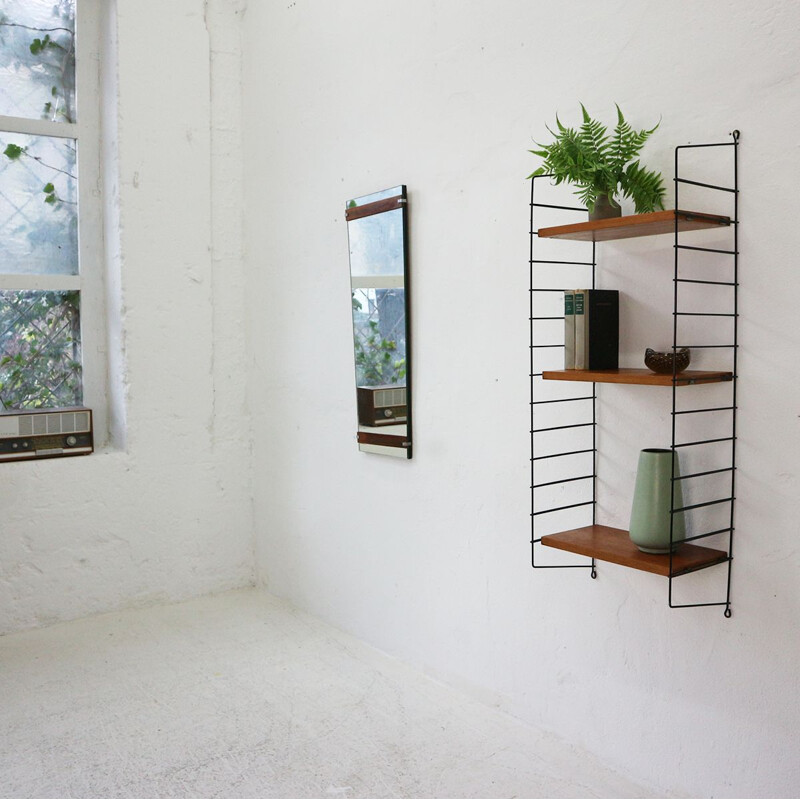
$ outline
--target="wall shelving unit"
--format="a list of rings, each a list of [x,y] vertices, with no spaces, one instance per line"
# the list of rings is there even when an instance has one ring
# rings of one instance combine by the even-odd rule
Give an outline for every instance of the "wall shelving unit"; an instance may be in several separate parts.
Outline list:
[[[536,195],[537,182],[550,176],[538,176],[531,179],[530,296],[531,466],[532,567],[548,569],[587,568],[595,579],[598,561],[605,561],[668,577],[669,607],[721,606],[731,617],[731,574],[734,530],[736,419],[736,369],[738,346],[738,159],[739,131],[732,132],[731,141],[675,147],[675,199],[676,209],[537,229],[535,219],[538,209],[585,213],[586,208],[538,202]],[[571,370],[538,368],[539,357],[565,345],[539,342],[539,326],[564,319],[553,312],[553,293],[563,293],[564,289],[537,286],[537,272],[543,268],[584,267],[591,270],[591,288],[595,288],[597,243],[666,234],[673,235],[673,353],[684,346],[696,351],[712,351],[725,362],[723,370],[689,370],[676,374],[660,375],[643,368],[622,368],[614,370]],[[682,513],[689,519],[703,509],[725,516],[721,526],[689,535],[667,555],[643,554],[630,540],[626,531],[597,523],[597,425],[598,383],[672,387],[671,446],[673,453],[712,445],[722,448],[723,454],[712,466],[672,479],[697,484],[707,480],[713,493],[721,477],[725,486],[724,496],[671,509],[671,514]],[[713,602],[679,603],[673,601],[673,580],[685,574],[724,564],[728,565],[726,599]],[[710,147],[712,155],[730,154],[734,185],[726,186],[687,179],[680,174],[680,158],[684,151]],[[687,184],[713,192],[733,194],[733,214],[729,216],[679,209],[680,188]],[[583,241],[591,244],[591,261],[565,261],[537,258],[537,243],[544,239]],[[701,284],[723,293],[725,311],[686,310],[680,298],[679,286]],[[732,339],[718,345],[683,341],[682,322],[721,324],[723,318],[730,318]],[[710,407],[705,404],[688,408],[678,395],[695,391],[689,387],[721,382],[730,388],[729,401]],[[576,509],[591,510],[591,523],[539,536],[537,528],[541,519],[568,511],[574,515]],[[577,475],[567,470],[556,480],[541,480],[538,475],[546,463],[582,455],[591,458],[591,472]],[[539,435],[556,432],[562,434],[579,428],[587,441],[564,451],[539,447]],[[701,251],[726,258],[726,280],[709,280],[691,261]],[[715,418],[716,433],[710,437],[682,441],[677,422],[680,418],[704,421]],[[726,228],[732,241],[729,247],[706,247],[684,241],[695,231]],[[537,413],[547,405],[549,411],[583,408],[583,415],[570,424],[537,426]],[[590,557],[590,564],[546,564],[536,557],[540,546]],[[560,382],[564,388],[579,382],[591,384],[591,394],[577,395],[565,391],[561,396],[540,398],[543,382]],[[539,500],[539,493],[552,487],[564,491],[571,482],[577,488],[569,502],[557,506]],[[704,539],[713,539],[714,548],[696,543]],[[540,301],[548,306],[544,314],[539,311]],[[591,498],[580,499],[589,487]]]

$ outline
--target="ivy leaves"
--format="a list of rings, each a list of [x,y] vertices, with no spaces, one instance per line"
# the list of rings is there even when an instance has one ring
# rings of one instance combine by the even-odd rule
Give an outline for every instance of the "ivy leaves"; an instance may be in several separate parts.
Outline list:
[[[4,151],[4,155],[13,161],[18,159],[25,153],[27,149],[26,147],[22,147],[16,144],[11,143],[7,145]]]
[[[24,157],[30,158],[44,166],[48,166],[37,156],[29,154],[27,147],[18,145],[10,142],[2,153],[11,161],[18,161]],[[58,204],[64,202],[71,203],[71,201],[65,200],[58,196],[55,186],[52,182],[47,182],[42,190],[45,195],[44,202],[54,207]],[[74,176],[69,173],[65,173],[69,177],[74,179]],[[65,172],[56,168],[50,167],[50,168],[60,172]]]
[[[616,194],[633,200],[638,214],[662,208],[665,189],[660,173],[646,170],[636,158],[646,142],[658,127],[636,131],[627,121],[617,104],[617,125],[610,136],[606,126],[591,117],[582,103],[582,124],[577,129],[564,126],[556,115],[557,133],[547,127],[555,141],[530,152],[543,159],[543,164],[527,177],[551,174],[556,185],[565,182],[575,185],[578,197],[592,210],[599,195],[607,194],[612,200]]]

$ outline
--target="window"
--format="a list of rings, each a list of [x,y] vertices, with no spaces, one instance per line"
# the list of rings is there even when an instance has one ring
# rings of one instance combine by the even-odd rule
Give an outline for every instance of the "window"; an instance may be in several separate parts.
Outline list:
[[[99,146],[97,57],[90,57],[97,39],[87,7],[92,0],[0,0],[0,410],[77,406],[86,403],[84,343],[86,333],[87,297],[84,273],[99,272],[101,245],[99,218]]]

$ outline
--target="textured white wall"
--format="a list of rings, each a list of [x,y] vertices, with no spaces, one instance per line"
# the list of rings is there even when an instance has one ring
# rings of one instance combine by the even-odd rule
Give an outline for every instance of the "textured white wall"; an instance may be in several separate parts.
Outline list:
[[[742,4],[730,2],[476,2],[298,2],[251,2],[245,17],[246,226],[252,322],[257,547],[260,573],[269,589],[387,650],[598,753],[636,778],[666,791],[715,796],[792,795],[800,785],[796,748],[798,635],[798,385],[792,369],[798,347],[797,326],[780,301],[799,292],[790,190],[797,167],[799,6],[791,0]],[[724,139],[735,126],[742,130],[740,427],[734,617],[726,621],[719,609],[669,610],[664,580],[604,564],[595,583],[583,571],[532,571],[529,566],[527,325],[528,185],[523,178],[537,163],[526,151],[557,112],[577,122],[578,101],[612,121],[616,101],[638,127],[664,118],[645,159],[671,178],[674,144]],[[344,206],[348,198],[404,182],[410,190],[415,388],[415,459],[405,462],[357,453]],[[601,521],[626,526],[637,449],[669,443],[668,396],[642,388],[602,387]],[[623,350],[628,365],[669,330],[672,242],[664,239],[606,247],[601,283],[628,293]],[[688,591],[719,598],[721,570],[683,578]]]
[[[116,17],[108,20],[106,39],[118,38],[118,62],[115,74],[113,49],[104,62],[107,232],[112,421],[116,444],[90,457],[1,465],[3,511],[0,544],[0,632],[137,603],[176,599],[247,584],[254,578],[242,291],[241,208],[239,9],[235,3],[208,3],[192,0],[164,3],[118,0]],[[101,259],[84,269],[102,269]],[[119,95],[111,94],[116,76]]]

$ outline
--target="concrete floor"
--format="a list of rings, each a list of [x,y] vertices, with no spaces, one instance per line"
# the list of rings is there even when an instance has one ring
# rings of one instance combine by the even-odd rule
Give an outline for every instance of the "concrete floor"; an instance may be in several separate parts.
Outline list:
[[[645,797],[653,795],[568,745],[474,701],[255,589],[170,606],[132,610],[0,637],[0,794],[4,797],[503,797]]]

